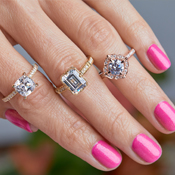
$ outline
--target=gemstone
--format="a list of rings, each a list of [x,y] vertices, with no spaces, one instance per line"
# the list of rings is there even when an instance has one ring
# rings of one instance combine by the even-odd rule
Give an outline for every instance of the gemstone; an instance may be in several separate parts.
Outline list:
[[[115,78],[116,80],[120,78],[119,77],[118,74]]]
[[[122,55],[120,55],[116,56],[120,59],[122,58]]]
[[[112,60],[108,65],[108,69],[110,73],[114,75],[118,75],[123,72],[124,68],[124,62],[122,60],[114,59],[116,60]]]
[[[36,86],[33,80],[25,75],[24,75],[21,77],[15,82],[14,87],[17,92],[21,95],[25,97],[26,97],[32,93]]]
[[[63,75],[61,79],[63,83],[67,86],[68,86],[68,87],[73,94],[77,94],[83,90],[87,85],[87,81],[82,77],[80,77],[80,75],[79,71],[75,68],[71,68],[65,75]]]
[[[104,76],[110,78],[110,79],[114,79],[115,78],[116,80],[125,77],[128,71],[129,63],[126,58],[126,57],[122,55],[118,55],[110,54],[112,55],[107,55],[107,57],[104,63],[104,69],[103,67]]]
[[[125,69],[126,69],[130,66],[129,65],[127,62],[125,65]]]

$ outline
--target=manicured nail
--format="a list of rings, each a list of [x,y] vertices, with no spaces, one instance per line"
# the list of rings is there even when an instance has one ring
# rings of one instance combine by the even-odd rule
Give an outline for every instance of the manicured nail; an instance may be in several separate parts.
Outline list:
[[[171,65],[171,63],[169,59],[160,49],[157,45],[153,44],[154,45],[151,45],[147,51],[147,55],[150,60],[155,67],[160,70],[167,70]]]
[[[8,109],[5,113],[5,115],[6,119],[15,125],[31,133],[33,132],[31,129],[30,124],[19,115],[17,111],[12,109]]]
[[[160,146],[147,136],[144,134],[140,134],[136,136],[132,144],[132,148],[135,153],[146,162],[151,163],[152,163],[159,159],[161,155],[162,151],[160,147]]]
[[[175,131],[175,110],[168,102],[164,101],[161,102],[157,105],[155,109],[154,114],[156,118],[162,126],[166,129],[170,131]]]
[[[92,150],[92,154],[95,158],[97,160],[103,165],[108,168],[112,168],[111,169],[116,167],[119,166],[122,160],[122,158],[120,154],[112,147],[110,145],[103,141],[98,141],[100,142],[97,142],[94,146]]]

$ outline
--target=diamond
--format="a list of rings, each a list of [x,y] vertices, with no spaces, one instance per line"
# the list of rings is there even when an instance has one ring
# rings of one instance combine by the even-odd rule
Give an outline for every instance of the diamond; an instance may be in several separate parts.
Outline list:
[[[107,57],[104,63],[104,69],[103,67],[104,76],[105,76],[111,79],[119,79],[123,77],[123,75],[126,75],[128,71],[129,63],[126,59],[126,57],[122,55],[117,55],[111,54],[113,55],[107,55]]]
[[[115,77],[112,75],[110,75],[110,79],[113,79]]]
[[[115,78],[116,80],[120,78],[119,77],[118,74]]]
[[[61,79],[63,83],[67,86],[68,86],[68,87],[73,94],[77,94],[84,89],[87,85],[87,84],[86,80],[82,77],[80,77],[80,73],[76,68],[72,68],[64,75],[63,75]]]
[[[122,57],[122,55],[118,55],[117,58],[121,59]]]
[[[125,63],[125,68],[128,68],[129,66],[129,64],[127,60]]]
[[[124,62],[122,60],[114,59],[116,60],[112,60],[108,65],[108,69],[111,74],[115,75],[119,75],[124,69]]]
[[[104,65],[107,65],[108,64],[108,60],[106,58]]]
[[[32,79],[25,75],[24,75],[21,77],[15,82],[14,87],[17,92],[21,95],[25,97],[26,97],[32,93],[36,86],[36,85]]]

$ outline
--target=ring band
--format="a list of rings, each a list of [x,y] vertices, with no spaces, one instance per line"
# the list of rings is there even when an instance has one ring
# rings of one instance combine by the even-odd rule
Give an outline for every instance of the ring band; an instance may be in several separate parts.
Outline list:
[[[129,65],[128,59],[135,54],[135,50],[133,49],[132,48],[126,56],[120,55],[122,54],[117,55],[115,54],[107,55],[107,57],[104,62],[104,65],[103,72],[98,73],[103,76],[101,77],[106,77],[110,79],[116,79],[116,80],[118,79],[125,78],[127,73],[128,73],[128,69]]]
[[[61,82],[64,84],[61,86],[56,88],[55,91],[57,94],[61,94],[62,93],[66,90],[70,90],[72,93],[73,94],[77,94],[83,90],[88,84],[85,78],[83,78],[83,76],[89,69],[93,64],[94,61],[92,57],[88,57],[88,60],[79,72],[75,67],[71,67],[66,73],[61,76]]]
[[[4,103],[5,102],[8,102],[10,100],[18,93],[23,96],[24,96],[25,100],[29,94],[30,95],[38,84],[36,83],[31,79],[36,72],[38,68],[38,65],[36,64],[34,64],[33,67],[28,76],[27,77],[25,71],[22,76],[22,77],[19,78],[12,87],[15,89],[14,91],[9,94],[9,95],[2,99]]]

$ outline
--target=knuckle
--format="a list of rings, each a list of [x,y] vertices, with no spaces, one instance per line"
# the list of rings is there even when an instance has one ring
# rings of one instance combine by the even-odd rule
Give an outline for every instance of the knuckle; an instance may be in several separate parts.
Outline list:
[[[85,36],[85,42],[83,43],[87,44],[90,49],[98,49],[99,47],[103,49],[103,48],[110,47],[111,45],[111,40],[112,42],[114,37],[113,33],[112,28],[110,24],[110,23],[105,20],[100,20],[93,17],[86,17],[82,22],[79,27],[78,34],[78,36],[84,35],[80,33],[82,32],[87,34]],[[87,32],[84,32],[85,31]]]
[[[124,116],[123,112],[120,112],[114,115],[116,116],[112,118],[114,118],[112,121],[111,127],[111,131],[112,135],[115,135],[117,129],[118,131],[118,128],[123,128],[122,125],[124,124],[123,121],[122,117]]]
[[[89,141],[88,142],[89,137],[88,130],[86,123],[85,123],[78,119],[79,120],[73,121],[72,122],[68,127],[70,128],[68,130],[67,127],[63,129],[62,130],[62,131],[59,137],[60,138],[59,141],[60,145],[61,145],[65,148],[66,148],[70,145],[75,145],[79,144],[80,140],[82,144],[83,143],[87,143],[88,145]],[[87,134],[88,136],[86,136]]]
[[[136,96],[146,100],[151,101],[155,99],[160,97],[159,88],[156,83],[147,77],[140,76],[135,83],[135,88]]]
[[[149,86],[148,83],[149,83],[146,78],[141,78],[139,79],[138,79],[136,83],[136,87],[134,87],[138,90],[136,92],[142,93],[143,94],[146,88],[145,87]]]
[[[143,39],[143,37],[147,37],[145,38],[149,39],[150,33],[151,33],[149,29],[148,24],[143,20],[141,20],[137,19],[137,20],[131,23],[126,29],[126,34],[128,33],[132,34],[133,38],[134,38],[138,39],[136,40]],[[143,44],[142,43],[141,40],[139,43]]]
[[[121,138],[127,138],[122,140],[122,144],[128,144],[128,138],[130,138],[134,129],[138,127],[133,128],[134,125],[133,120],[132,121],[125,110],[119,109],[119,107],[114,105],[110,108],[109,117],[107,118],[111,119],[107,122],[106,121],[107,127],[107,128],[110,128],[106,130],[108,132],[107,135],[112,137],[115,140],[119,140],[119,135],[120,137]]]
[[[41,109],[42,108],[48,104],[48,103],[51,99],[50,98],[50,93],[52,92],[50,88],[52,87],[45,85],[47,84],[40,84],[40,82],[38,82],[39,84],[39,86],[35,88],[35,89],[30,96],[27,97],[27,99],[22,98],[21,95],[17,95],[15,102],[15,105],[17,105],[19,110],[20,111],[24,113],[29,113],[27,112],[35,111],[36,114],[38,110],[39,112]]]
[[[124,121],[128,121],[126,119],[126,115],[125,111],[121,110],[123,109],[117,109],[119,108],[115,106],[111,106],[109,111],[108,114],[109,117],[108,118],[110,119],[109,124],[110,128],[109,126],[110,130],[109,128],[109,134],[115,137],[116,133],[116,131],[123,130],[121,129],[126,129],[127,127],[127,122]]]
[[[56,85],[57,85],[58,81],[59,80],[61,75],[66,72],[69,68],[73,66],[77,68],[78,69],[80,69],[82,66],[84,62],[84,59],[80,59],[80,58],[79,54],[75,51],[76,52],[71,51],[71,52],[66,49],[66,51],[62,52],[62,53],[59,57],[59,59],[55,58],[55,61],[53,61],[52,70],[53,80]],[[58,72],[56,75],[55,72]]]

